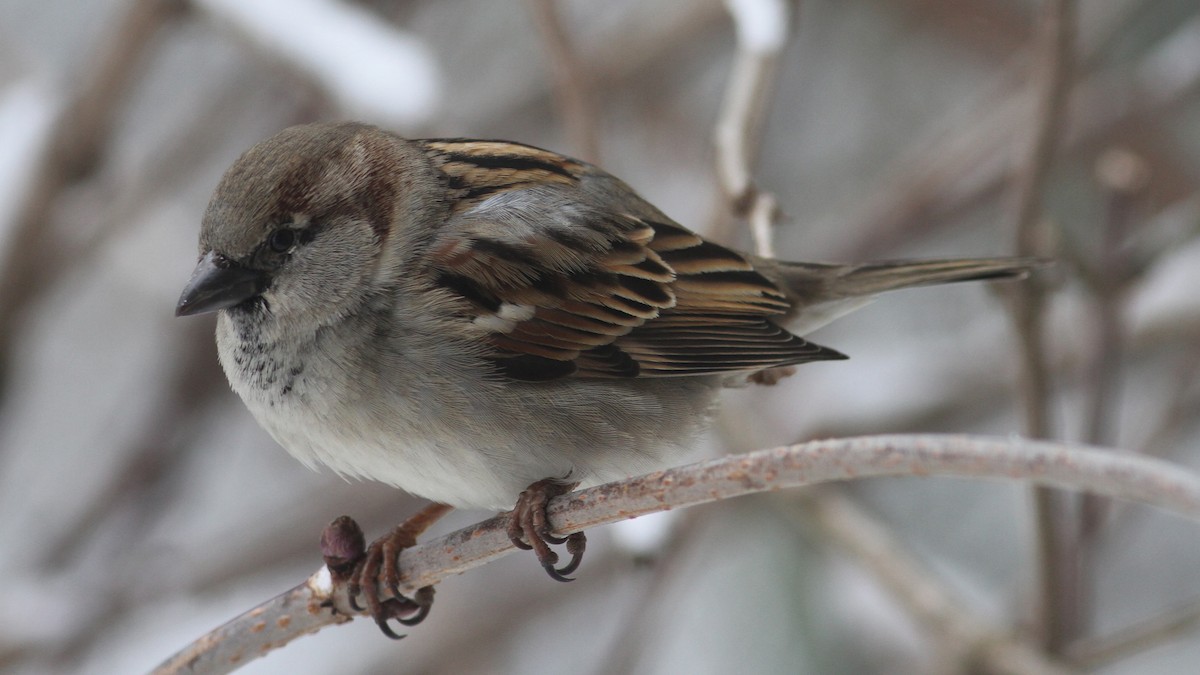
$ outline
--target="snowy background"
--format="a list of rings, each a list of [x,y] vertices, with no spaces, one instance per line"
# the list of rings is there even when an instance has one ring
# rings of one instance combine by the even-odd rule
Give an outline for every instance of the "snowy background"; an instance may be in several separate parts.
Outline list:
[[[0,0],[0,576],[0,672],[144,672],[205,631],[300,581],[320,564],[317,535],[335,515],[353,514],[375,537],[421,504],[389,488],[307,471],[260,431],[223,381],[212,344],[212,317],[175,319],[173,305],[194,264],[199,220],[217,178],[241,151],[287,125],[322,119],[362,119],[414,136],[471,136],[517,140],[592,159],[621,177],[681,223],[745,248],[752,244],[717,187],[712,137],[735,53],[736,28],[719,0],[573,0],[557,3],[562,28],[579,66],[573,88],[555,85],[562,60],[534,19],[543,3],[512,0]],[[589,554],[575,584],[551,583],[529,555],[514,555],[442,584],[430,618],[399,644],[384,639],[369,620],[331,628],[246,666],[246,673],[398,672],[403,673],[894,673],[963,672],[964,662],[811,519],[794,494],[734,500],[590,533]],[[789,31],[755,169],[756,183],[775,194],[786,217],[775,233],[780,257],[821,260],[1008,254],[1014,250],[1014,175],[1031,131],[1036,3],[1005,0],[807,0]],[[1195,467],[1200,458],[1200,10],[1193,0],[1110,0],[1080,3],[1078,67],[1060,153],[1045,187],[1045,232],[1059,263],[1051,274],[1047,357],[1053,371],[1052,423],[1056,436],[1154,454]],[[887,296],[813,336],[853,359],[810,365],[775,387],[730,392],[701,455],[756,449],[818,437],[908,431],[1014,434],[1022,430],[1015,333],[1001,293],[978,283]],[[1030,494],[1019,484],[908,478],[863,481],[837,489],[880,523],[980,620],[1000,629],[1024,630],[1038,603]],[[1086,545],[1081,620],[1064,658],[1083,659],[1145,621],[1176,619],[1181,629],[1091,663],[1101,673],[1195,673],[1200,653],[1200,530],[1194,524],[1135,507],[1118,507]],[[583,97],[595,149],[570,125],[572,92]],[[491,514],[455,513],[435,531],[450,531]]]

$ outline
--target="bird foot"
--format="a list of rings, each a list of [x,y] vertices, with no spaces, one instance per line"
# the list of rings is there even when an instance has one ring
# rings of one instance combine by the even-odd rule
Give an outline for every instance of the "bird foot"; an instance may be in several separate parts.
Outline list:
[[[415,545],[417,537],[435,521],[450,510],[449,506],[435,503],[430,505],[366,547],[361,529],[349,516],[340,517],[328,526],[322,534],[321,545],[326,564],[334,578],[348,584],[350,606],[356,611],[366,611],[374,620],[384,634],[393,639],[400,639],[404,636],[393,631],[388,622],[393,619],[405,626],[415,626],[427,617],[433,602],[434,590],[431,586],[422,587],[411,597],[403,596],[399,590],[401,575],[397,559],[402,550]],[[381,585],[389,591],[391,597],[382,597],[379,591]],[[359,606],[357,599],[360,594],[365,598],[366,607]]]
[[[564,582],[573,581],[569,576],[578,568],[586,547],[586,538],[583,532],[573,533],[565,537],[557,537],[552,534],[546,513],[547,504],[553,498],[571,491],[577,484],[566,483],[553,479],[543,479],[532,484],[520,494],[511,515],[507,533],[514,546],[524,550],[533,550],[538,560],[552,579]],[[564,544],[572,559],[565,565],[557,568],[559,555],[549,547]]]

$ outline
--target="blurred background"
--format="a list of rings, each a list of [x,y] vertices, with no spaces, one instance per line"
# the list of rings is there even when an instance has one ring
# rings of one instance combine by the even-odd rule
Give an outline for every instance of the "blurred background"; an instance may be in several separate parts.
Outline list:
[[[173,306],[194,264],[200,215],[221,173],[244,149],[291,123],[360,118],[411,136],[471,136],[518,140],[592,160],[617,174],[679,222],[746,249],[755,245],[718,173],[714,136],[748,49],[786,37],[781,54],[765,59],[770,86],[751,97],[765,117],[748,135],[754,184],[779,202],[775,247],[780,258],[823,260],[1013,254],[1018,220],[1028,221],[1023,248],[1060,261],[1035,286],[1046,289],[1044,341],[1033,353],[1048,375],[1042,427],[1050,436],[1149,453],[1198,469],[1200,438],[1200,6],[1193,0],[1110,0],[1080,3],[1061,125],[1042,126],[1036,97],[1052,71],[1042,2],[1003,0],[813,0],[779,3],[738,34],[727,5],[717,0],[92,0],[0,0],[0,576],[0,672],[142,673],[207,630],[302,580],[321,564],[316,537],[334,516],[353,514],[374,538],[421,505],[397,490],[305,470],[261,432],[225,383],[212,345],[213,317],[174,319]],[[996,671],[979,655],[980,636],[1006,636],[1090,673],[1195,673],[1200,653],[1200,533],[1194,524],[1137,507],[1052,498],[1056,554],[1040,555],[1032,492],[1019,484],[903,477],[735,500],[589,532],[589,554],[574,584],[552,584],[527,553],[510,557],[441,584],[431,618],[394,644],[365,619],[327,629],[245,666],[245,673],[727,673],[944,673]],[[896,293],[813,335],[852,360],[808,365],[776,386],[730,391],[700,455],[744,451],[820,437],[892,432],[1029,433],[1029,387],[1022,387],[1022,350],[1005,289],[972,284]],[[1055,154],[1047,172],[1030,180],[1029,148],[1042,128]],[[434,534],[462,527],[491,514],[455,512]],[[909,597],[919,589],[946,602],[932,609]],[[1064,582],[1039,591],[1047,566]]]

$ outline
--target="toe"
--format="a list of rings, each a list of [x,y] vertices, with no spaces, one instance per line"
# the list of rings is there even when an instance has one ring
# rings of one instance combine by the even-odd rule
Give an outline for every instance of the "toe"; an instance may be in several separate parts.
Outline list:
[[[535,482],[521,493],[512,512],[507,530],[510,540],[519,548],[533,551],[540,564],[551,578],[565,582],[574,580],[570,576],[580,565],[586,541],[583,533],[575,533],[563,538],[553,535],[546,511],[549,501],[559,495],[567,492],[575,486],[550,479]],[[562,567],[558,567],[559,555],[549,546],[565,544],[572,559]]]

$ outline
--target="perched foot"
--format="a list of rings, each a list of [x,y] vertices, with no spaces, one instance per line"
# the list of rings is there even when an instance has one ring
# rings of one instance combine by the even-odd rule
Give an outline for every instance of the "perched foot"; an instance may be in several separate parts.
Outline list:
[[[353,520],[346,516],[336,519],[322,534],[321,544],[326,563],[335,579],[347,581],[351,606],[356,610],[363,611],[355,599],[361,593],[366,600],[366,610],[373,618],[383,633],[394,640],[404,637],[391,629],[387,621],[394,619],[406,626],[415,625],[426,619],[433,601],[434,589],[428,586],[420,589],[410,599],[399,592],[400,572],[397,558],[403,549],[414,546],[419,535],[452,508],[446,505],[435,503],[426,507],[387,534],[364,547],[362,531]],[[379,584],[385,585],[393,597],[380,598]]]
[[[586,545],[586,536],[581,532],[573,533],[564,538],[552,536],[546,513],[547,504],[553,498],[570,491],[578,484],[567,484],[551,479],[544,479],[534,483],[519,495],[508,526],[508,535],[514,546],[526,550],[533,550],[541,565],[553,579],[565,582],[574,580],[569,576],[579,567]],[[570,562],[562,567],[556,567],[560,556],[550,548],[550,544],[565,544],[568,553],[572,556]]]

